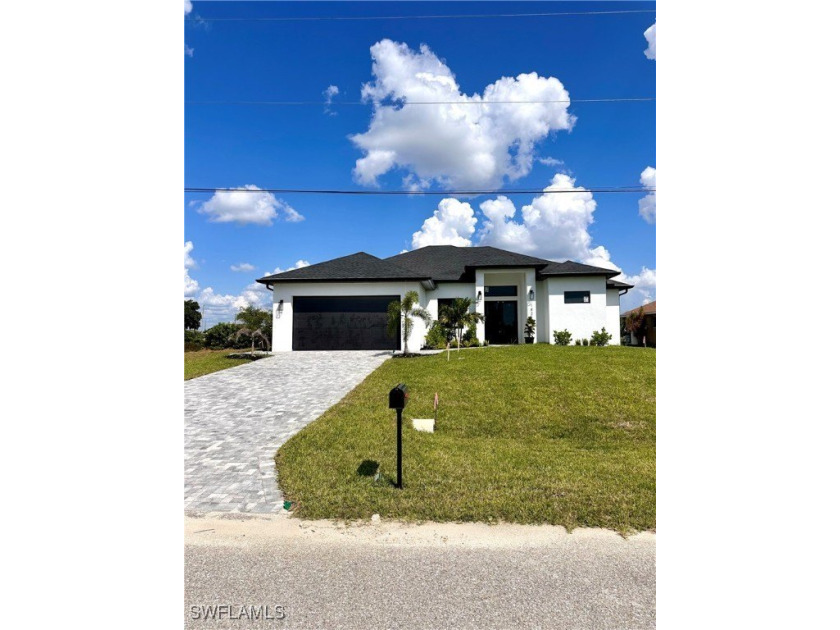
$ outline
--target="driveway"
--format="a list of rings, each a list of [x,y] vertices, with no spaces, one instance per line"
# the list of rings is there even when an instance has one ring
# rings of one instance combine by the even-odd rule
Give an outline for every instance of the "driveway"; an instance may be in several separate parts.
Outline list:
[[[342,398],[392,354],[386,351],[280,352],[270,357],[194,379],[185,382],[184,438],[185,474],[185,510],[193,513],[226,512],[281,513],[283,498],[276,485],[274,458],[278,447]]]

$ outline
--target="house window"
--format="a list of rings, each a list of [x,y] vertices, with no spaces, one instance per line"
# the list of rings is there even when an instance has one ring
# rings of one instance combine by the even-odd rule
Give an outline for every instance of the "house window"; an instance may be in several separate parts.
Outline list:
[[[438,301],[438,309],[439,309],[445,306],[450,307],[451,307],[453,303],[455,298],[439,298]]]
[[[586,303],[590,303],[590,291],[564,291],[564,299],[565,303],[569,304]]]
[[[485,293],[486,297],[502,297],[517,296],[517,285],[501,285],[499,286],[485,286]]]

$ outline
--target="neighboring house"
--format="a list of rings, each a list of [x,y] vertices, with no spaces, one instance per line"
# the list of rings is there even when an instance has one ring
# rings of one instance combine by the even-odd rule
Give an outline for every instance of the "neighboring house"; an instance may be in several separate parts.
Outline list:
[[[656,302],[654,301],[642,306],[645,324],[641,339],[637,338],[634,334],[630,333],[630,345],[644,345],[648,347],[656,348]],[[624,319],[631,311],[638,310],[638,309],[632,309],[621,314],[621,328],[624,329]]]
[[[633,286],[611,279],[620,272],[569,261],[560,263],[490,247],[459,247],[446,245],[426,247],[384,259],[362,252],[258,279],[273,290],[273,351],[345,349],[401,349],[401,337],[387,337],[386,330],[388,304],[412,290],[418,292],[421,305],[436,319],[440,305],[457,297],[472,298],[476,311],[485,315],[485,322],[477,326],[476,334],[480,343],[502,344],[523,343],[525,322],[529,315],[536,319],[536,342],[553,342],[552,331],[568,329],[574,338],[590,338],[593,331],[605,327],[613,336],[611,343],[619,344],[619,297]],[[427,329],[418,319],[409,340],[409,351],[417,351],[422,347]]]

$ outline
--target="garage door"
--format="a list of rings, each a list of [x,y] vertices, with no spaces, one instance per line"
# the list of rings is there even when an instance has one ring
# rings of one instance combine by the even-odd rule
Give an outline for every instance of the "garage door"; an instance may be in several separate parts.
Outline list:
[[[400,349],[399,334],[392,338],[386,334],[388,303],[399,300],[399,296],[310,297],[293,297],[293,333],[292,346],[293,350],[385,350]]]

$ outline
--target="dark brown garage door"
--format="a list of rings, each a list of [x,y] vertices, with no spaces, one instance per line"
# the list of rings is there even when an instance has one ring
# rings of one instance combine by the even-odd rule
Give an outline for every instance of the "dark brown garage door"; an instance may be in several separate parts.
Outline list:
[[[392,338],[386,334],[388,303],[399,300],[399,296],[334,297],[293,297],[293,335],[292,346],[293,350],[385,350],[400,349],[399,334]]]

